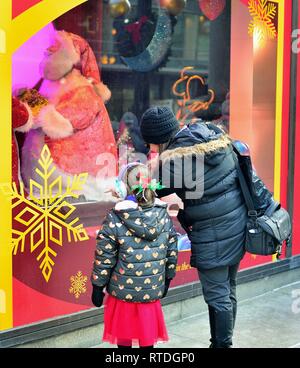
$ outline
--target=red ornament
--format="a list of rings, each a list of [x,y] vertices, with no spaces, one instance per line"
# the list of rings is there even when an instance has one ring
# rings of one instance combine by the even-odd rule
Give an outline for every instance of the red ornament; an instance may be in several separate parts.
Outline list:
[[[140,42],[142,37],[141,34],[141,29],[144,24],[148,21],[148,17],[147,16],[143,16],[136,22],[125,26],[125,30],[132,34],[132,40],[135,45],[136,45]]]
[[[224,9],[226,4],[226,0],[199,0],[199,5],[200,9],[207,18],[212,21],[219,17],[222,13]]]

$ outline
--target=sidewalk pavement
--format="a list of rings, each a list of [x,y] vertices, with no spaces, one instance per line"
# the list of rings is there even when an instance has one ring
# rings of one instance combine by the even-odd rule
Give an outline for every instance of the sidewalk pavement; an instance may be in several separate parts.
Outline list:
[[[234,348],[300,348],[300,281],[299,281],[273,290],[252,298],[244,300],[239,303],[238,315],[236,325],[234,337]],[[163,348],[207,348],[209,344],[209,334],[208,313],[206,312],[178,321],[167,324],[170,340],[167,344],[160,344],[156,347]],[[107,344],[101,344],[102,348],[107,347],[111,347]],[[189,301],[193,304],[193,299]]]

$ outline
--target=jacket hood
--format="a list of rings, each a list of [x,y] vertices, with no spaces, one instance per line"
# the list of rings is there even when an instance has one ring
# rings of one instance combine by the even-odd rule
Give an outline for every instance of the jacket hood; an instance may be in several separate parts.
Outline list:
[[[167,204],[163,202],[156,198],[154,205],[148,208],[142,208],[132,201],[124,201],[120,202],[116,205],[114,209],[114,213],[118,216],[123,224],[127,227],[131,234],[139,238],[150,240],[155,240],[160,235],[163,230],[165,224],[166,218],[166,214]]]
[[[231,143],[230,138],[218,127],[212,124],[201,121],[184,127],[173,139],[170,143],[166,151],[161,154],[161,159],[164,164],[166,161],[194,155],[205,155],[205,163],[212,166],[217,165],[223,160],[225,154],[225,150]]]

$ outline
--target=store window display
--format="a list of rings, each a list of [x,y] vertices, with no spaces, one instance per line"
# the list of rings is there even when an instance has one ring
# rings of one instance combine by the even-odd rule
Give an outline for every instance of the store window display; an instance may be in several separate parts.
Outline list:
[[[91,308],[90,291],[87,281],[97,233],[104,217],[115,200],[106,191],[112,186],[121,166],[127,162],[146,159],[150,149],[143,140],[140,131],[141,116],[151,105],[169,106],[177,116],[182,126],[198,119],[212,121],[227,133],[249,144],[258,173],[265,179],[271,192],[277,186],[274,171],[276,111],[279,101],[276,97],[278,64],[277,55],[279,39],[267,40],[264,48],[256,48],[255,39],[247,33],[251,18],[246,1],[216,1],[217,7],[210,6],[211,1],[158,1],[131,0],[110,1],[88,0],[55,19],[26,42],[24,52],[16,51],[13,64],[13,117],[18,116],[18,124],[14,127],[16,136],[13,163],[14,173],[13,182],[24,182],[26,201],[45,196],[44,183],[37,171],[42,152],[49,152],[55,171],[50,191],[53,199],[66,192],[68,185],[81,175],[85,175],[77,195],[66,197],[54,216],[51,236],[41,232],[42,227],[34,226],[24,241],[24,253],[21,246],[13,257],[14,301],[14,325],[18,326]],[[170,196],[166,200],[179,237],[178,273],[171,286],[183,285],[198,280],[197,272],[190,267],[190,245],[187,237],[176,218],[178,209],[183,205]],[[77,218],[85,231],[82,241],[76,241],[57,225],[57,216],[62,223],[71,224]],[[50,258],[51,271],[44,278],[37,262],[41,252],[47,253],[51,249],[57,255]],[[248,256],[241,267],[251,267],[273,259]],[[28,222],[13,212],[15,230],[24,229],[17,220]],[[29,314],[23,309],[28,301],[33,307]],[[276,7],[275,27],[280,34],[280,29]],[[270,67],[264,74],[265,56]],[[41,214],[46,209],[43,201]]]
[[[67,177],[85,172],[90,175],[83,192],[87,199],[105,200],[105,186],[101,188],[98,180],[97,184],[96,177],[99,169],[95,163],[97,156],[104,153],[116,159],[116,146],[110,121],[105,105],[111,96],[110,90],[101,81],[98,66],[94,54],[87,42],[79,36],[59,30],[55,35],[53,44],[46,51],[46,56],[42,61],[40,67],[43,79],[40,88],[40,93],[47,98],[49,103],[40,110],[36,123],[37,129],[33,130],[27,135],[23,149],[23,166],[22,171],[24,182],[28,185],[29,178],[35,178],[36,159],[45,143],[48,145],[59,175],[63,177],[63,182],[67,183]]]

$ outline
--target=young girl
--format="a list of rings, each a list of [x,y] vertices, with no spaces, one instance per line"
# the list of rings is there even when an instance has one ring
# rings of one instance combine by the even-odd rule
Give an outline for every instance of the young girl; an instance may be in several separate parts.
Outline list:
[[[103,290],[105,286],[108,294],[104,310],[104,330],[103,341],[123,347],[130,347],[137,344],[143,348],[151,348],[159,341],[169,341],[164,320],[160,299],[166,295],[171,281],[175,277],[177,258],[177,236],[170,218],[167,212],[167,204],[155,198],[155,191],[161,188],[155,180],[151,181],[147,167],[139,163],[128,164],[121,173],[117,182],[117,191],[124,200],[116,204],[115,208],[109,212],[97,237],[97,245],[95,255],[95,260],[91,279],[93,286],[92,300],[95,306],[100,307],[103,302],[104,295]]]

